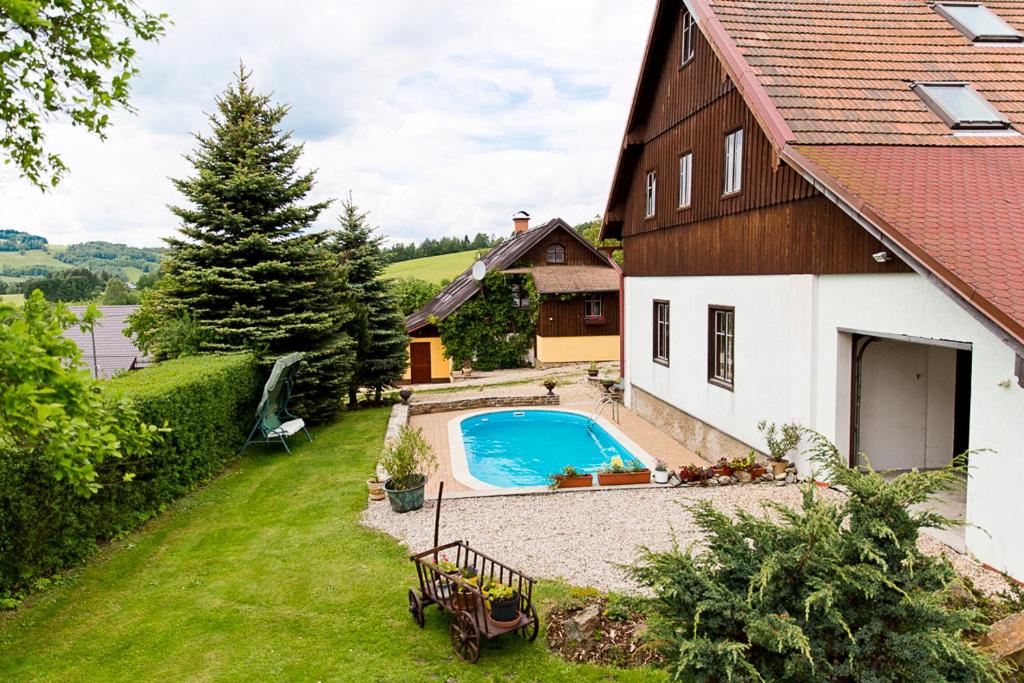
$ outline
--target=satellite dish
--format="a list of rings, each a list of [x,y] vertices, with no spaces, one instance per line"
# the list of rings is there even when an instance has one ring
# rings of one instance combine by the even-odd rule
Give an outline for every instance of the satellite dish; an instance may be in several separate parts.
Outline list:
[[[473,278],[477,281],[482,281],[487,273],[485,264],[481,261],[476,261],[472,267],[472,274]]]

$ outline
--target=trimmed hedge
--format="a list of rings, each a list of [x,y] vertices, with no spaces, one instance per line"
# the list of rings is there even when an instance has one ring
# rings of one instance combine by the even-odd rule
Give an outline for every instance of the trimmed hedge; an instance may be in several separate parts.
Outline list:
[[[253,421],[260,379],[255,362],[249,353],[190,357],[164,362],[152,367],[122,375],[102,384],[104,391],[130,398],[144,422],[169,428],[162,441],[148,457],[104,462],[99,473],[101,491],[87,499],[76,494],[66,482],[56,480],[51,463],[36,461],[22,453],[0,451],[0,601],[12,604],[13,598],[47,576],[75,564],[96,548],[96,544],[132,529],[163,509],[167,504],[223,470],[234,457]]]

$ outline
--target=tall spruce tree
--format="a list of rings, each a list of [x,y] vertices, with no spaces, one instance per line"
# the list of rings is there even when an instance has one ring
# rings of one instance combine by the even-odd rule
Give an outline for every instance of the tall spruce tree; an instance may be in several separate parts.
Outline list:
[[[161,308],[159,317],[167,323],[188,314],[196,325],[201,351],[254,350],[268,367],[278,356],[297,351],[305,355],[293,395],[295,413],[314,421],[327,421],[339,411],[352,372],[353,348],[345,330],[351,318],[343,269],[325,246],[325,234],[304,234],[331,202],[305,203],[314,183],[314,171],[303,173],[297,167],[304,145],[291,142],[291,133],[280,129],[289,107],[272,103],[268,96],[255,93],[249,82],[251,72],[242,65],[233,84],[216,100],[217,112],[209,116],[211,134],[196,135],[197,149],[186,157],[195,169],[194,176],[172,181],[192,206],[170,208],[181,220],[181,238],[167,239],[170,249],[164,266],[166,280],[156,301]]]
[[[376,401],[380,400],[382,390],[402,377],[408,364],[407,352],[408,338],[398,298],[389,280],[382,278],[387,262],[382,237],[367,222],[367,213],[360,211],[350,196],[343,204],[339,220],[342,227],[334,233],[331,245],[341,263],[347,268],[349,291],[356,311],[348,327],[350,335],[356,342],[356,365],[348,390],[350,407],[355,407],[359,387],[375,388]]]

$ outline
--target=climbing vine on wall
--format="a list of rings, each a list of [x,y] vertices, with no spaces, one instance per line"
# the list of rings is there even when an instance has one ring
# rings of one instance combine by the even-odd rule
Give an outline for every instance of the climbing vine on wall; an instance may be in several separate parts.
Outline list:
[[[445,353],[457,368],[468,362],[475,368],[482,370],[522,367],[533,342],[537,319],[538,296],[531,277],[492,272],[481,282],[481,290],[438,326]],[[519,286],[522,299],[529,298],[529,306],[518,307],[514,286]]]

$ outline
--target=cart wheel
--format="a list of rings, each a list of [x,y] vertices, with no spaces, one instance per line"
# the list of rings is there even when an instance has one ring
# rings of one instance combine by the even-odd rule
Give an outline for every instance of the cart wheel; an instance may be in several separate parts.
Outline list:
[[[417,625],[423,629],[425,621],[423,604],[418,594],[415,589],[410,589],[408,593],[409,607],[409,611]]]
[[[539,619],[536,609],[532,603],[530,603],[528,616],[532,619],[532,623],[528,624],[517,629],[516,632],[518,636],[529,642],[535,641],[539,632]]]
[[[469,663],[476,663],[480,655],[480,634],[472,616],[467,611],[459,611],[451,623],[449,629],[450,637],[454,651],[459,658]]]

